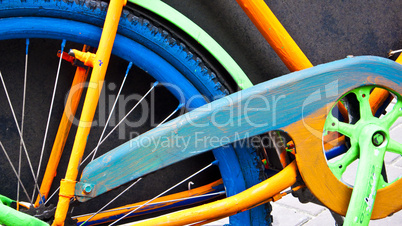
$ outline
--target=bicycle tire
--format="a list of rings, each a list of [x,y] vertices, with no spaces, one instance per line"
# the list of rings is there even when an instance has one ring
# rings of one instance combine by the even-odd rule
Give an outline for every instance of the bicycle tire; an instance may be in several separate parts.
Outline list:
[[[1,39],[30,38],[58,38],[62,36],[71,41],[84,42],[95,46],[100,34],[99,26],[102,26],[107,4],[103,2],[91,1],[59,1],[55,2],[39,1],[28,1],[21,3],[2,1],[0,9],[0,16],[6,26],[2,26]],[[203,60],[192,51],[187,45],[165,29],[152,24],[149,19],[141,15],[137,16],[138,10],[134,13],[124,9],[119,29],[119,35],[113,53],[131,62],[133,57],[125,52],[126,45],[119,42],[127,37],[136,41],[136,45],[140,44],[160,56],[162,60],[166,62],[179,72],[177,76],[182,78],[173,81],[180,84],[186,80],[188,85],[184,85],[187,94],[187,99],[194,95],[199,95],[199,91],[210,100],[230,93],[220,81],[220,78],[205,65]],[[230,148],[225,150],[215,150],[214,154],[220,162],[220,170],[225,183],[228,195],[235,194],[256,183],[260,178],[251,177],[259,172],[253,150],[237,151]],[[249,213],[242,213],[230,220],[235,224],[247,225],[251,222],[256,225],[261,225],[261,218],[266,224],[270,223],[270,207],[268,206],[255,208]],[[80,34],[74,33],[73,25],[84,23],[92,28],[87,30],[89,34]],[[12,27],[16,28],[14,22],[20,22],[24,19],[18,17],[28,18],[32,16],[36,17],[24,22],[26,27],[19,27],[11,32]],[[189,109],[197,107],[205,103],[204,101],[191,102]],[[152,67],[140,63],[140,67],[152,74]],[[156,79],[160,81],[169,81],[170,78],[165,78],[160,74],[156,73]],[[53,23],[59,25],[63,22],[67,26],[58,30],[56,26],[49,26]],[[238,152],[242,152],[242,165],[239,165]],[[36,23],[43,18],[50,20],[43,24]],[[29,35],[25,32],[36,25]],[[140,24],[134,32],[132,28]],[[77,22],[70,26],[73,20]],[[40,35],[38,30],[43,31]]]

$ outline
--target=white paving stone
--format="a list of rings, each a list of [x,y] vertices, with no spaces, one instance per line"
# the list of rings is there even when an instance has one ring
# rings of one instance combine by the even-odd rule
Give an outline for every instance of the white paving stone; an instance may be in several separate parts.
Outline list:
[[[393,226],[402,225],[402,211],[398,211],[400,212],[396,213],[389,217],[378,220],[373,220],[370,222],[370,226]]]
[[[291,194],[284,197],[276,202],[277,203],[285,207],[292,208],[296,209],[307,214],[314,216],[316,216],[325,210],[326,208],[322,206],[316,204],[310,203],[305,203],[307,204],[300,203],[298,199],[294,197]]]
[[[394,166],[402,168],[402,158],[401,158],[398,160],[397,161],[394,165]]]
[[[397,159],[401,158],[401,155],[394,153],[390,152],[386,152],[384,159],[385,164],[391,164],[397,161]]]
[[[229,224],[229,218],[225,218],[214,222],[212,222],[204,225],[209,226],[222,226],[226,224]]]
[[[335,221],[332,216],[329,210],[327,209],[325,209],[321,214],[314,218],[313,218],[305,224],[302,226],[313,226],[318,225],[322,226],[327,225],[335,225]]]
[[[273,212],[272,210],[273,218],[273,226],[289,226],[302,225],[307,222],[311,219],[311,217],[304,213],[298,210],[294,209],[275,203],[273,203]]]

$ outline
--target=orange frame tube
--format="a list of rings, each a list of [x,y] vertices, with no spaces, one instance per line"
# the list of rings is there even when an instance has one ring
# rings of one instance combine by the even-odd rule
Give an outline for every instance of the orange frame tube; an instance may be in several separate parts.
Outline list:
[[[189,198],[197,196],[202,195],[215,191],[214,187],[221,185],[223,185],[222,179],[216,181],[206,185],[186,191],[160,197],[147,204],[149,205],[160,202],[166,202],[158,205],[157,208],[165,205],[167,206],[180,201],[182,199]],[[144,201],[119,207],[114,209],[109,210],[103,213],[99,213],[88,222],[95,222],[100,220],[109,218],[113,216],[125,214],[138,207],[148,202],[149,200]],[[83,223],[91,217],[89,216],[83,216],[77,218],[79,224]],[[146,212],[150,210],[146,204],[145,206],[137,210],[138,213],[142,212]]]
[[[287,67],[291,72],[300,70],[308,68],[313,66],[311,63],[283,26],[263,0],[236,0],[243,10],[258,29]]]
[[[170,225],[168,226],[177,225],[184,225],[196,222],[204,221],[210,219],[217,219],[229,216],[241,212],[245,211],[259,205],[267,202],[272,197],[294,184],[296,182],[297,172],[297,166],[294,160],[280,172],[268,179],[236,195],[210,203],[185,210],[172,213],[148,220],[134,225]]]
[[[89,88],[85,100],[81,118],[67,172],[66,177],[61,183],[59,203],[56,213],[55,221],[54,225],[63,225],[69,204],[69,200],[74,196],[75,185],[78,172],[78,166],[86,145],[86,139],[89,133],[101,89],[106,71],[122,8],[125,4],[125,0],[112,0],[110,4],[98,51],[93,62],[94,68],[90,81],[93,86]],[[296,180],[296,164],[293,162],[278,174],[263,182],[237,195],[216,202],[191,209],[191,211],[183,211],[163,216],[158,218],[154,218],[151,222],[147,221],[147,225],[171,224],[176,224],[180,225],[197,221],[205,220],[206,218],[211,219],[227,216],[243,211],[265,202],[272,196],[292,185]],[[314,66],[311,63],[266,4],[263,0],[236,0],[291,72],[304,69]],[[384,98],[381,94],[378,99]]]
[[[81,98],[84,85],[88,75],[89,70],[77,66],[76,72],[73,80],[71,88],[69,93],[64,111],[59,126],[49,159],[40,189],[40,193],[47,199],[51,185],[56,174],[57,168],[61,158],[67,139],[79,102]],[[40,200],[40,195],[38,195],[35,203],[35,207],[39,206]],[[84,49],[86,48],[84,45]]]
[[[306,56],[299,47],[280,22],[268,6],[263,0],[236,0],[243,10],[258,29],[263,36],[288,68],[291,72],[305,69],[313,66]],[[388,92],[384,90],[375,89],[373,94],[369,97],[372,104],[372,111],[375,112],[388,97]],[[339,108],[343,114],[346,110],[346,109],[339,103]],[[402,63],[402,53],[395,62]]]
[[[52,225],[64,225],[64,223],[69,206],[70,200],[74,195],[76,181],[79,167],[86,145],[93,119],[96,109],[109,61],[121,14],[123,6],[126,4],[126,0],[112,0],[109,4],[109,6],[97,53],[96,53],[93,64],[94,65],[86,95],[82,111],[80,120],[74,142],[65,178],[61,182],[60,186],[59,199],[55,215],[55,219]]]

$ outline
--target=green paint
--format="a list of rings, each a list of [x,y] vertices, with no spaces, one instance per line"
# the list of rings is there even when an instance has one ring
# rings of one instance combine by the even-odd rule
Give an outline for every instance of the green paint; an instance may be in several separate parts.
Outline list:
[[[16,202],[15,201],[5,196],[1,195],[0,196],[0,204],[4,204],[5,205],[10,206],[12,202]]]
[[[217,59],[230,74],[236,82],[241,89],[245,89],[251,87],[253,85],[247,76],[235,61],[231,57],[216,41],[197,25],[182,14],[176,10],[165,3],[159,0],[129,0],[129,2],[136,4],[160,16],[173,24],[185,32],[189,35],[199,43]]]
[[[348,165],[349,165],[359,157],[359,164],[351,198],[345,220],[344,225],[368,225],[370,220],[378,188],[382,188],[390,184],[385,182],[381,172],[383,166],[385,153],[390,143],[389,129],[393,123],[399,116],[398,110],[401,106],[400,95],[396,93],[398,101],[391,112],[387,115],[381,118],[373,117],[369,100],[370,94],[374,86],[363,86],[348,92],[355,94],[358,101],[360,112],[360,119],[354,124],[345,123],[340,121],[331,114],[328,115],[324,128],[325,131],[337,131],[349,138],[351,146],[341,159],[328,164],[333,174],[340,180]]]
[[[380,146],[385,140],[385,138],[383,134],[379,133],[375,133],[373,136],[372,141],[375,146]]]
[[[360,153],[358,171],[355,182],[355,184],[351,198],[345,220],[344,225],[368,225],[370,220],[376,196],[380,177],[382,177],[381,172],[383,164],[385,152],[386,152],[386,144],[379,147],[375,146],[372,141],[373,131],[384,130],[381,126],[371,124],[364,126],[359,137]],[[386,137],[389,137],[388,133]],[[376,134],[380,132],[375,132]]]
[[[18,211],[6,205],[0,204],[0,224],[9,225],[14,225],[35,226],[47,226],[48,224],[34,217]],[[6,203],[8,198],[4,199],[4,196],[1,197],[1,202],[5,201]]]

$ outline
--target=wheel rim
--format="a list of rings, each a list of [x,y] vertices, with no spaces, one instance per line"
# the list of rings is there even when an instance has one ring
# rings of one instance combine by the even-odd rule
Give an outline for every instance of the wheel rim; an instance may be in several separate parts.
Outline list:
[[[5,38],[32,38],[43,37],[47,38],[56,37],[54,32],[60,24],[61,20],[49,19],[48,24],[57,24],[57,26],[46,26],[47,30],[40,26],[37,27],[37,28],[32,28],[33,34],[27,36],[25,32],[30,29],[16,26],[0,26],[5,29],[3,29],[0,33],[9,34],[13,34],[9,36],[1,36]],[[184,91],[184,97],[180,96],[180,93],[176,92],[172,92],[175,96],[181,98],[185,100],[197,95],[201,96],[199,92],[177,71],[178,80],[176,82],[190,85]],[[114,53],[120,54],[126,59],[134,57],[136,55],[140,56],[145,54],[138,50],[141,46],[135,46],[137,54],[128,52],[127,50],[127,46],[115,45]],[[150,73],[155,73],[156,78],[163,81],[173,83],[169,79],[172,77],[165,77],[166,73],[166,69],[161,72],[153,72],[151,71],[158,67],[148,65],[143,65],[150,70]],[[67,29],[72,36],[69,37],[67,33],[65,33],[69,40],[73,41],[82,40],[79,34],[74,36],[75,32],[71,30],[75,27],[73,22],[69,21],[64,21],[71,26],[71,29]],[[202,99],[197,99],[189,103],[187,107],[193,108],[198,107],[206,102]],[[91,32],[100,33],[100,28],[93,28],[89,27],[84,29],[81,26],[80,30]],[[92,40],[84,40],[91,44],[95,43],[98,36],[94,35]],[[0,21],[5,24],[11,25],[10,21],[4,19]],[[45,18],[38,18],[41,22],[37,24],[44,23]],[[163,64],[163,60],[154,62],[158,62],[157,65]],[[125,39],[121,36],[117,43],[122,43],[121,39]],[[16,19],[20,22],[24,20],[24,18],[19,18],[21,19]],[[63,33],[65,29],[61,29],[59,33]],[[10,28],[12,31],[12,27],[14,27],[14,31],[10,32]],[[53,20],[58,23],[50,22]],[[234,165],[228,164],[232,167]],[[222,161],[226,161],[223,158]],[[35,29],[37,29],[36,33]],[[129,48],[131,49],[135,47]],[[149,57],[149,53],[147,56]]]

